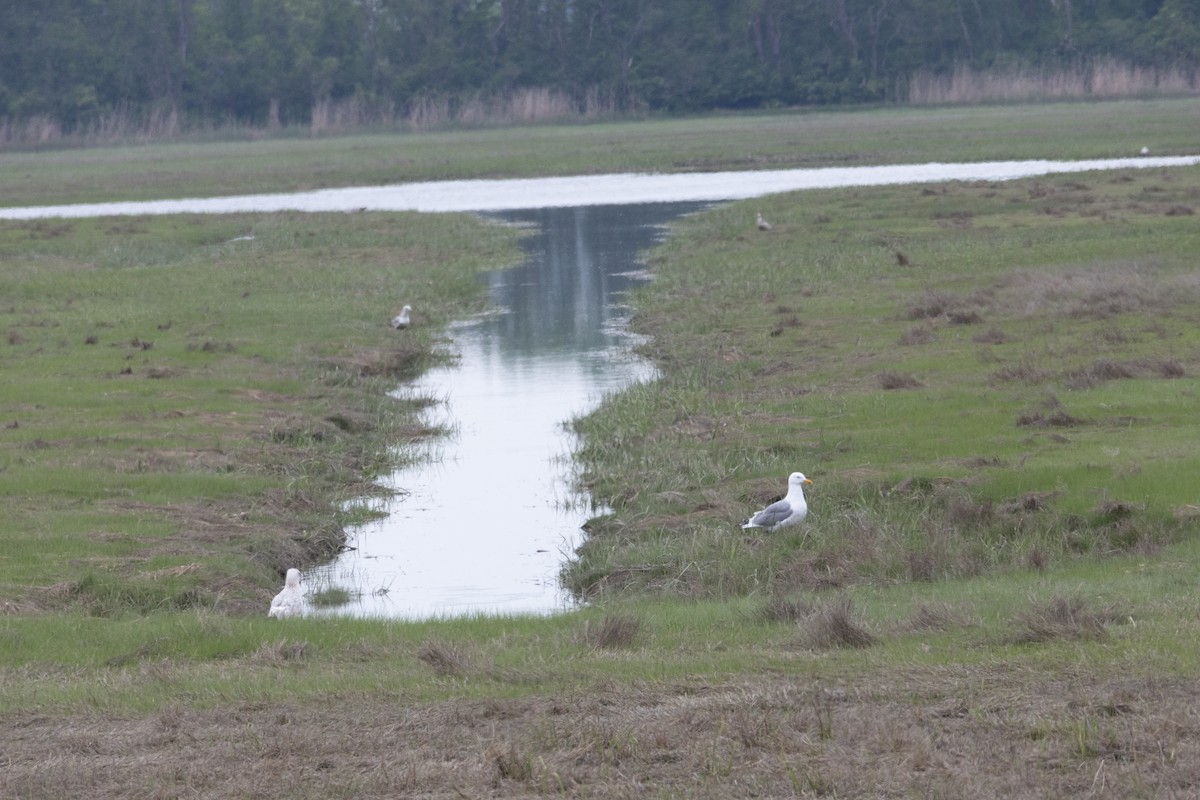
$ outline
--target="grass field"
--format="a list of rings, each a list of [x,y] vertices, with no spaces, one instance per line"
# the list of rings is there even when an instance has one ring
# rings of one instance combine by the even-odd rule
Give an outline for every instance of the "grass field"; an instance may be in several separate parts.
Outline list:
[[[1195,100],[1146,100],[1115,103],[1059,103],[1027,106],[903,108],[840,112],[799,112],[624,122],[349,136],[333,138],[285,138],[256,141],[190,142],[77,150],[65,149],[0,153],[1,207],[261,193],[432,180],[639,172],[681,172],[1018,159],[1069,159],[1131,157],[1147,146],[1154,155],[1193,154],[1199,114]]]
[[[725,206],[685,220],[649,260],[656,278],[638,299],[636,320],[663,379],[612,398],[577,424],[579,478],[608,508],[564,578],[593,605],[551,617],[391,622],[262,616],[283,565],[336,546],[339,525],[364,512],[340,503],[372,491],[372,478],[406,456],[405,442],[432,435],[386,389],[436,359],[439,327],[480,303],[474,272],[515,258],[513,233],[462,215],[349,214],[0,223],[0,503],[0,737],[2,797],[764,797],[1188,797],[1200,779],[1197,695],[1197,411],[1200,169],[1056,176],[1002,184],[954,184],[798,193]],[[973,158],[1121,154],[1117,141],[1143,138],[1128,110],[1156,110],[1162,147],[1183,151],[1194,137],[1194,103],[957,110],[958,128],[936,115],[905,117],[902,136],[893,111],[815,116],[829,134],[799,143],[785,158],[828,164],[861,140],[863,163],[904,161],[913,146]],[[606,130],[625,153],[692,127],[721,164],[734,165],[764,117],[691,121],[462,134],[495,137],[446,170],[506,175],[503,141],[544,138],[545,170],[567,172],[589,157],[572,138]],[[123,197],[197,194],[208,180],[239,192],[253,178],[175,173],[179,183],[115,165],[114,150],[0,155],[0,173],[27,170],[21,204],[97,198],[69,182],[72,158]],[[792,469],[812,477],[810,520],[787,534],[753,534],[737,528],[745,514],[780,495]],[[332,163],[358,140],[259,143],[264,156],[300,144]],[[400,338],[385,325],[399,302],[412,302],[421,323]],[[316,156],[292,159],[284,172],[312,177]],[[753,229],[756,209],[775,223],[770,233]],[[961,132],[997,128],[986,143]],[[172,149],[142,151],[150,165]]]

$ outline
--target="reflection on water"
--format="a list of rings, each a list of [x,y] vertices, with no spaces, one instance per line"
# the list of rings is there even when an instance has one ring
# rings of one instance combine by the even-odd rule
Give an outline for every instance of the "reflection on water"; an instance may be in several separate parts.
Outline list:
[[[388,506],[389,517],[352,533],[350,544],[358,548],[305,579],[309,590],[326,585],[354,587],[362,594],[337,613],[416,617],[481,612],[550,612],[571,605],[558,582],[558,570],[574,550],[581,525],[591,513],[565,482],[572,442],[563,422],[595,405],[603,395],[649,375],[651,367],[631,354],[622,296],[639,278],[639,255],[661,236],[664,222],[702,207],[697,203],[531,209],[495,215],[502,221],[533,225],[536,232],[523,242],[528,259],[520,266],[486,275],[491,301],[501,311],[454,327],[451,333],[461,361],[454,367],[436,370],[403,391],[446,399],[429,413],[456,428],[455,436],[432,444],[434,461],[395,473],[390,481],[402,493]]]

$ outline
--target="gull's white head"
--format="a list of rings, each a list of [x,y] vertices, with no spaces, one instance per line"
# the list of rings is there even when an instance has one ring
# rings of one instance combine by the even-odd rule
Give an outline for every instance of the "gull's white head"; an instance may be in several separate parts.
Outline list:
[[[285,586],[290,587],[298,587],[300,582],[300,571],[295,568],[289,568],[286,574]]]
[[[800,472],[795,472],[790,475],[788,480],[789,490],[796,490],[802,492],[804,484],[810,484],[813,482]]]

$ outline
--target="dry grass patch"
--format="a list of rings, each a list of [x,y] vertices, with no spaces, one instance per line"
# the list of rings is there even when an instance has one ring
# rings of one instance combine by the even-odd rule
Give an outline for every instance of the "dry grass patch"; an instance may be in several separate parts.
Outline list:
[[[1040,408],[1020,413],[1015,424],[1019,427],[1073,427],[1086,424],[1086,420],[1075,416],[1066,411],[1057,397],[1050,395],[1040,404]]]
[[[1031,608],[1019,615],[1015,621],[1020,629],[1007,641],[1014,644],[1033,644],[1065,639],[1070,640],[1098,640],[1108,637],[1106,625],[1118,618],[1112,609],[1093,610],[1088,602],[1079,597],[1059,596],[1047,602],[1033,603]]]
[[[924,604],[920,605],[907,622],[907,627],[914,631],[944,631],[965,626],[969,623],[962,615],[950,606],[944,603]]]
[[[639,618],[626,614],[607,614],[598,624],[592,625],[592,619],[585,620],[579,635],[579,640],[587,646],[598,649],[628,648],[633,646],[641,635],[643,625]]]
[[[905,316],[910,320],[930,319],[939,317],[958,307],[960,303],[959,299],[945,293],[929,290],[909,304]]]
[[[928,344],[933,343],[937,339],[936,335],[931,328],[924,326],[915,326],[902,333],[899,339],[899,344],[908,346]]]
[[[948,313],[947,317],[950,323],[956,325],[967,325],[980,324],[984,321],[982,317],[977,311],[971,310],[956,310]]]
[[[801,623],[801,643],[809,649],[822,650],[841,648],[863,648],[873,646],[878,640],[858,622],[854,618],[851,600],[847,598],[841,598],[828,603],[811,614]]]
[[[6,715],[5,769],[0,772],[0,797],[87,797],[95,800],[188,793],[217,797],[285,796],[297,800],[336,797],[530,797],[556,794],[581,798],[691,797],[706,800],[736,797],[962,797],[1025,800],[1048,797],[1182,797],[1200,782],[1200,741],[1195,735],[1194,680],[1110,675],[1080,676],[999,665],[956,669],[895,667],[880,674],[821,679],[793,670],[712,683],[699,680],[616,682],[557,690],[545,696],[482,701],[458,696],[423,703],[385,690],[366,695],[356,692],[303,703],[247,703],[235,709],[194,709],[174,704],[142,716],[120,718],[88,713],[66,718],[42,711]]]
[[[467,674],[470,666],[470,660],[462,648],[452,643],[436,640],[429,640],[422,645],[417,653],[417,658],[429,666],[438,677],[461,677]]]
[[[971,341],[980,344],[1003,344],[1011,340],[1003,331],[995,327],[991,327],[972,336]]]
[[[253,660],[268,666],[280,666],[299,661],[304,659],[310,655],[312,647],[308,642],[295,641],[284,638],[276,641],[262,643],[253,655]]]
[[[752,619],[765,623],[777,623],[782,622],[795,623],[807,618],[815,611],[813,604],[805,600],[781,596],[774,596],[762,602],[752,615]]]
[[[880,387],[885,390],[897,390],[918,388],[924,385],[919,379],[908,373],[904,373],[893,371],[885,371],[877,376]]]
[[[1051,379],[1054,375],[1049,371],[1036,365],[1030,359],[1026,358],[1019,362],[1004,365],[991,373],[988,380],[993,384],[1000,384],[1014,382],[1029,385],[1039,385]]]

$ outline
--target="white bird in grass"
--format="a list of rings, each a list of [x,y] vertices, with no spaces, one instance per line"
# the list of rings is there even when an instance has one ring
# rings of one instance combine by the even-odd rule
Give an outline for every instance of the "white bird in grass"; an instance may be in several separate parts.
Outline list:
[[[808,508],[802,485],[813,483],[800,472],[794,472],[788,478],[788,492],[784,498],[757,512],[742,525],[742,529],[758,528],[774,531],[780,528],[796,524],[804,520],[807,514]]]
[[[771,230],[772,226],[760,213],[756,213],[756,222],[757,226],[760,231],[766,231]]]
[[[391,326],[398,330],[406,329],[410,324],[410,316],[411,306],[405,305],[397,316],[394,317],[391,321]]]
[[[284,588],[273,598],[267,617],[283,618],[301,615],[303,602],[300,584],[300,571],[294,567],[287,570]]]

